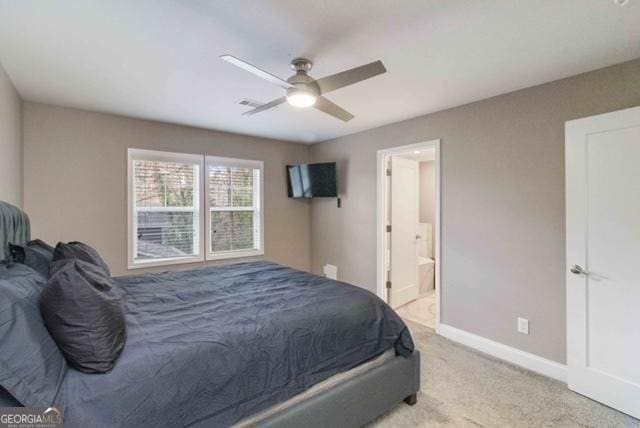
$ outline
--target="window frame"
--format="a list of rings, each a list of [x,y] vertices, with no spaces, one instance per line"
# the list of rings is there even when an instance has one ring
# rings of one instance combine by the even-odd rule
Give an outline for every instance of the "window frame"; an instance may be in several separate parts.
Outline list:
[[[203,207],[203,188],[202,184],[205,170],[204,155],[199,155],[129,148],[127,152],[127,263],[128,269],[136,269],[190,263],[204,262],[205,245],[202,234],[205,226],[202,213]],[[137,239],[136,230],[137,216],[135,200],[135,184],[134,163],[137,160],[176,162],[183,162],[198,165],[199,169],[198,177],[194,180],[195,186],[193,194],[197,198],[194,202],[194,211],[198,216],[198,232],[194,235],[198,240],[198,254],[193,256],[160,258],[156,259],[140,260],[135,259],[136,250],[135,246]]]
[[[205,161],[203,177],[204,183],[204,189],[205,229],[205,260],[221,260],[235,258],[259,256],[264,255],[264,161],[214,156],[205,156]],[[213,164],[219,166],[259,169],[259,184],[257,189],[254,187],[254,206],[253,210],[238,210],[241,211],[254,211],[254,220],[257,212],[259,219],[259,230],[257,234],[259,241],[259,247],[249,250],[235,250],[211,253],[211,214],[213,207],[211,207],[209,196],[210,192],[209,173],[209,166]],[[259,198],[255,198],[256,190]],[[218,210],[221,211],[233,211],[231,210]],[[255,203],[257,199],[258,207]]]

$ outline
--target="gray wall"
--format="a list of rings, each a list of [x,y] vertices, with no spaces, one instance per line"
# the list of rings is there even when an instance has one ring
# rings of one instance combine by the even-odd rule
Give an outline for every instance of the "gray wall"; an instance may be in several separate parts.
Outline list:
[[[286,189],[285,164],[308,161],[309,147],[304,145],[122,117],[28,102],[24,106],[24,206],[32,221],[33,236],[54,244],[59,241],[81,240],[94,245],[104,257],[115,275],[126,274],[127,236],[127,148],[136,148],[224,156],[260,160],[264,161],[264,183],[265,258],[305,270],[309,269],[309,227],[310,209],[308,201],[288,199]],[[190,268],[194,264],[175,267]]]
[[[442,138],[442,319],[444,323],[561,363],[566,362],[564,226],[564,121],[640,105],[640,59],[615,66],[344,137],[311,146],[312,161],[338,161],[343,208],[336,208],[335,201],[313,200],[311,216],[312,270],[319,273],[324,263],[337,264],[341,279],[374,291],[376,274],[376,150]],[[516,319],[519,315],[531,321],[531,334],[527,336],[516,333]]]
[[[5,71],[0,64],[0,200],[22,207],[23,203],[23,174],[22,123],[22,100]]]

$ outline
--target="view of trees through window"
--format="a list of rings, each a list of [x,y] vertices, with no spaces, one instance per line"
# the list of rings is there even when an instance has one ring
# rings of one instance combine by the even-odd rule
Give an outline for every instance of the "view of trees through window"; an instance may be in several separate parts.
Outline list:
[[[210,165],[208,178],[209,182],[209,198],[211,214],[210,243],[210,249],[211,253],[251,249],[255,248],[254,235],[255,226],[254,209],[254,187],[257,175],[252,168],[245,168]]]
[[[194,199],[198,177],[198,165],[184,163],[146,160],[136,160],[134,165],[135,175],[135,206],[137,221],[137,245],[136,258],[140,259],[177,257],[193,255],[198,252],[197,238],[198,234],[198,209]]]
[[[131,216],[130,259],[130,264],[159,264],[231,257],[262,253],[262,199],[261,194],[262,162],[218,157],[130,149],[129,154],[131,173],[130,191],[132,196],[129,207]],[[202,228],[206,224],[206,233]]]

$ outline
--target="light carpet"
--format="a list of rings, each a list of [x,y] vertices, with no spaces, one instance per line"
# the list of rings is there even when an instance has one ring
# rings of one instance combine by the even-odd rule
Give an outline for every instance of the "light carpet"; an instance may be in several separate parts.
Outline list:
[[[421,353],[421,388],[416,405],[412,406],[402,403],[372,423],[370,427],[383,428],[426,427],[640,427],[640,421],[571,391],[563,383],[534,373],[478,352],[437,335],[430,329],[407,320],[417,347]]]

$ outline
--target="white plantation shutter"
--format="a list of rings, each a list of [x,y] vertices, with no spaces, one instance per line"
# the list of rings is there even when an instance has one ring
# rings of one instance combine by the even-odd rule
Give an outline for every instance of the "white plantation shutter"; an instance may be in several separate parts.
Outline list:
[[[184,262],[202,260],[201,247],[201,195],[200,188],[203,157],[199,156],[137,150],[129,150],[129,178],[130,183],[129,208],[130,227],[129,236],[130,245],[129,252],[129,264],[141,266],[171,262]]]
[[[262,212],[262,162],[215,157],[207,157],[206,164],[206,195],[208,210],[207,227],[208,225],[207,257],[211,259],[252,255],[263,253]]]

